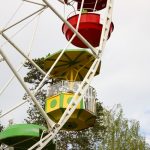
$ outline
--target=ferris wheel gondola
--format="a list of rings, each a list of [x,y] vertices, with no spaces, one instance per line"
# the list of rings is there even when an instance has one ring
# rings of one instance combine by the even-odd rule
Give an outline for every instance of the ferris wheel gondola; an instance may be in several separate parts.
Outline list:
[[[77,4],[77,10],[83,9],[89,12],[98,11],[103,9],[106,8],[107,0],[91,0],[93,1],[89,0],[84,0],[84,2],[82,8],[81,7],[82,0],[74,0]],[[65,0],[64,2],[61,3],[69,4],[69,0]]]
[[[25,124],[12,125],[8,128],[0,133],[0,141],[5,144],[15,147],[14,148],[28,146],[24,149],[34,150],[32,149],[41,149],[45,147],[55,136],[61,129],[70,131],[77,131],[85,129],[90,127],[94,125],[96,118],[96,111],[95,104],[96,90],[89,85],[94,76],[99,74],[101,62],[101,55],[107,40],[110,36],[114,28],[112,21],[112,14],[113,0],[93,0],[95,1],[87,0],[82,1],[78,0],[74,0],[77,3],[76,8],[76,12],[80,11],[80,13],[68,18],[66,21],[47,0],[41,0],[45,3],[38,5],[43,7],[42,9],[15,23],[6,29],[2,30],[0,34],[16,49],[38,69],[45,76],[39,85],[34,94],[28,89],[19,76],[1,49],[0,50],[2,57],[6,62],[33,101],[39,111],[40,111],[47,123],[47,128],[35,125]],[[68,45],[63,50],[56,53],[48,56],[44,61],[42,69],[37,66],[31,59],[22,52],[20,50],[4,33],[5,31],[30,17],[40,11],[42,11],[46,8],[50,8],[64,23],[62,29],[68,41]],[[38,91],[41,86],[48,77],[53,78],[57,78],[60,82],[53,85],[49,86],[47,96],[45,103],[45,112],[39,104],[36,99],[35,95]],[[96,11],[104,9],[105,7],[107,15],[102,24],[101,15]],[[89,48],[88,50],[82,49],[67,50],[67,48],[70,43],[78,47],[83,48]],[[33,144],[28,138],[34,138],[36,139]],[[18,142],[23,144],[15,146],[16,140],[18,138]],[[39,4],[28,0],[24,0],[27,2],[30,2],[34,4]],[[64,4],[69,4],[68,0],[64,0]],[[40,133],[46,130],[45,135]],[[55,62],[58,56],[59,58],[56,64]],[[59,56],[62,54],[61,58]],[[20,105],[16,107],[15,108],[19,107]]]
[[[57,122],[59,121],[61,117],[71,100],[78,88],[91,66],[94,61],[95,57],[90,53],[86,50],[82,49],[72,49],[70,50],[66,50],[60,59],[51,73],[51,78],[56,78],[60,80],[59,82],[49,87],[49,92],[46,101],[45,110],[50,118],[54,121]],[[93,126],[95,122],[96,116],[96,104],[95,100],[96,96],[96,93],[94,88],[90,86],[87,90],[85,94],[72,115],[69,119],[65,124],[62,129],[75,131],[78,130],[82,130],[89,127]],[[58,52],[48,56],[44,61],[44,67],[43,69],[47,72],[51,67],[58,56],[61,52],[61,51]],[[99,75],[100,66],[99,66],[95,75]]]
[[[44,131],[48,130],[44,127],[39,125],[29,124],[15,124],[8,127],[2,132],[0,134],[0,143],[4,143],[12,147],[16,150],[23,150],[27,149],[37,142],[38,141],[39,141],[44,132]],[[55,149],[55,144],[53,143],[49,143],[47,146],[47,148]]]
[[[94,47],[98,47],[100,42],[102,31],[103,25],[99,22],[101,22],[101,18],[99,14],[91,13],[84,13],[82,14],[81,15],[80,23],[79,25],[78,32]],[[62,29],[62,30],[65,35],[67,40],[69,41],[72,37],[74,33],[71,30],[64,22]],[[72,44],[78,47],[83,48],[88,48],[76,35],[75,37],[72,41]],[[78,14],[67,19],[68,22],[75,28],[76,28],[79,16]],[[108,35],[108,40],[110,36],[114,29],[114,24],[111,22]]]

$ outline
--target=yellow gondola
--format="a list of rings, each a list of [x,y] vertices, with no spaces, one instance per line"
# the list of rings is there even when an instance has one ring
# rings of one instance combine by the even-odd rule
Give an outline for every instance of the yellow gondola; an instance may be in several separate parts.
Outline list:
[[[61,80],[57,83],[49,87],[48,91],[49,91],[46,101],[45,110],[48,115],[53,121],[58,122],[68,105],[78,88],[92,64],[95,59],[95,57],[90,53],[86,50],[82,49],[78,50],[66,50],[56,65],[53,69],[51,73],[51,78],[57,78]],[[95,97],[96,93],[94,88],[90,86],[74,112],[62,129],[67,130],[74,130],[72,131],[82,130],[89,127],[93,126],[96,118]],[[61,52],[61,51],[57,52],[57,53],[50,55],[45,59],[44,64],[44,70],[47,71],[49,70],[56,59]],[[96,75],[99,74],[100,67],[99,65],[99,69],[96,71]]]
[[[84,78],[86,74],[90,68],[95,59],[95,58],[91,53],[84,49],[71,49],[67,50],[66,50],[62,56],[57,64],[56,64],[54,69],[52,70],[51,75],[52,78],[57,78],[65,80],[74,81],[82,81]],[[47,56],[44,62],[44,67],[43,69],[47,72],[51,67],[61,52],[61,50],[51,55]],[[96,70],[96,75],[98,75],[100,71],[100,65],[97,71]]]

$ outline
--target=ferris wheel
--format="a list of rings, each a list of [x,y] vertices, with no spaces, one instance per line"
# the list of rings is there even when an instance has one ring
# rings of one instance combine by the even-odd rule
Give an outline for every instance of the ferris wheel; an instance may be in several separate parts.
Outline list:
[[[102,54],[106,43],[114,29],[114,25],[112,19],[113,0],[58,0],[64,7],[65,17],[47,0],[42,0],[38,2],[33,0],[23,0],[22,2],[34,5],[38,5],[40,8],[34,12],[28,15],[16,22],[10,25],[5,27],[0,31],[1,37],[5,39],[13,48],[24,57],[24,61],[29,61],[44,77],[34,92],[29,89],[18,73],[23,65],[22,65],[17,69],[13,66],[4,50],[0,47],[0,61],[6,63],[9,67],[17,79],[30,97],[31,100],[44,118],[47,123],[47,127],[33,124],[15,124],[10,126],[0,133],[0,142],[12,147],[17,150],[22,149],[27,149],[31,150],[36,149],[42,149],[46,147],[54,149],[54,145],[49,141],[53,140],[56,135],[60,130],[75,131],[79,131],[93,126],[96,119],[96,90],[90,84],[93,78],[100,73],[101,59]],[[68,41],[64,48],[44,58],[43,67],[38,66],[30,57],[32,46],[26,54],[5,32],[11,29],[21,23],[35,16],[38,16],[43,13],[47,9],[51,10],[59,19],[63,21],[61,32],[64,34],[64,38]],[[59,82],[49,86],[47,90],[47,97],[45,101],[45,108],[44,110],[35,97],[45,80],[50,78],[51,79],[59,79]],[[1,118],[27,103],[28,101],[26,100],[21,102],[0,116]],[[3,92],[11,82],[12,78],[0,92],[1,95]],[[75,45],[75,49],[67,49],[70,44]],[[33,41],[37,27],[36,25],[32,40]],[[14,17],[17,13],[17,9],[12,17]],[[69,12],[65,10],[69,7]],[[103,16],[101,13],[103,10]]]

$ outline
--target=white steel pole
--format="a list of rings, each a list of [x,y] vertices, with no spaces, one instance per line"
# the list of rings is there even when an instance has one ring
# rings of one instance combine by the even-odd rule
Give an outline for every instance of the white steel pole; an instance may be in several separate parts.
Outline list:
[[[14,42],[12,42],[3,32],[2,35],[14,48],[22,55],[34,66],[35,66],[37,70],[39,70],[45,77],[46,74],[38,65],[25,54],[20,48],[16,46]]]
[[[3,93],[10,84],[15,77],[15,76],[14,74],[4,86],[1,90],[0,88],[0,95]],[[21,64],[21,65],[17,70],[17,72],[19,72],[23,66],[23,64]]]
[[[2,33],[6,31],[20,23],[29,18],[41,11],[45,9],[46,7],[45,6],[40,9],[31,14],[17,22],[4,29],[1,31],[0,32],[1,33]]]
[[[59,131],[69,118],[76,108],[78,104],[81,100],[81,99],[83,96],[83,94],[87,89],[89,85],[89,83],[92,79],[95,74],[95,73],[100,62],[100,58],[96,59],[95,60],[92,65],[92,66],[86,75],[86,76],[79,87],[77,91],[73,97],[71,101],[63,114],[57,125],[59,125],[55,128],[53,128],[53,130],[38,142],[28,149],[28,150],[32,150],[36,148],[38,149],[36,150],[40,150],[48,144],[54,137]]]
[[[112,15],[113,5],[113,0],[107,0],[106,12],[106,16],[104,20],[102,31],[99,46],[100,44],[99,49],[99,53],[102,52],[106,44],[109,32],[112,19]]]
[[[21,106],[27,102],[27,100],[23,100],[25,101],[21,102],[14,107],[7,111],[1,115],[0,114],[0,118],[1,118],[8,114],[14,110]]]
[[[44,146],[48,144],[48,143],[58,132],[61,128],[66,122],[69,118],[75,109],[77,105],[80,101],[82,97],[84,92],[86,91],[89,86],[90,81],[91,81],[94,76],[97,69],[100,63],[101,58],[102,54],[101,52],[102,50],[100,50],[98,55],[100,56],[96,59],[95,60],[90,68],[90,69],[86,75],[84,79],[79,87],[77,91],[73,97],[67,108],[61,117],[58,123],[58,127],[53,129],[53,132],[51,132],[38,142],[28,149],[28,150],[32,150],[36,148],[39,150],[41,150]],[[110,0],[107,4],[107,8],[109,4],[109,10],[111,16],[111,11],[113,4],[112,6],[112,1]],[[105,32],[107,33],[103,34],[103,36],[107,35],[108,31],[106,29]],[[49,3],[45,0],[42,0],[46,3]],[[103,45],[103,43],[99,43],[102,45]],[[102,46],[102,49],[105,47],[103,46]],[[105,37],[103,40],[106,40]],[[67,22],[66,24],[68,25]],[[104,30],[104,28],[102,29]],[[106,41],[102,41],[104,42]],[[51,6],[50,7],[51,9]]]
[[[24,82],[21,78],[20,76],[16,71],[10,62],[7,57],[2,50],[3,49],[0,49],[0,53],[5,60],[8,65],[16,77],[19,81],[20,83],[27,93],[31,98],[34,103],[41,113],[51,128],[52,127],[56,124],[48,117],[48,116],[43,109],[39,103],[36,99],[35,97],[27,87]]]
[[[4,60],[2,56],[0,54],[0,62]]]
[[[71,41],[72,41],[75,36],[75,34],[70,40],[66,46],[55,61],[51,68],[50,69],[46,74],[44,78],[42,80],[38,86],[35,90],[34,93],[34,97],[44,82],[47,77],[48,77],[52,70],[54,66],[59,60],[65,51],[65,50],[69,45]],[[18,104],[14,107],[9,110],[0,116],[0,118],[1,118],[14,110],[26,103],[28,101],[24,101]],[[4,89],[3,88],[0,92],[0,95],[2,93]]]
[[[89,47],[95,56],[96,58],[97,56],[97,51],[84,37],[71,25],[68,21],[63,18],[64,17],[60,15],[62,14],[59,14],[55,8],[51,6],[51,4],[46,0],[41,0],[57,15],[71,30],[72,30],[77,36],[85,45]]]
[[[44,6],[46,5],[39,3],[28,0],[23,0],[23,1],[34,4]]]

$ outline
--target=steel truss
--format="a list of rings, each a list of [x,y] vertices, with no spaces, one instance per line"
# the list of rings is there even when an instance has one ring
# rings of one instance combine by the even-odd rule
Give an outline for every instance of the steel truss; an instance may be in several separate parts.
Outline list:
[[[44,5],[27,0],[24,0],[24,1],[36,4],[42,6],[42,8],[28,16],[17,22],[7,28],[0,31],[0,33],[8,42],[10,44],[24,57],[45,76],[33,94],[27,87],[24,82],[11,64],[11,63],[2,49],[0,49],[0,53],[2,57],[6,62],[16,77],[27,93],[31,98],[31,99],[39,110],[45,119],[48,124],[49,129],[47,135],[43,137],[41,137],[40,141],[35,144],[27,150],[31,150],[35,149],[40,150],[48,144],[55,136],[67,121],[70,117],[74,111],[81,100],[85,92],[88,88],[90,83],[93,78],[100,63],[103,51],[106,44],[107,39],[111,22],[112,18],[113,0],[107,0],[106,13],[106,17],[103,24],[102,34],[101,36],[100,43],[99,47],[95,48],[79,33],[77,29],[76,29],[66,20],[60,15],[57,11],[48,1],[49,0],[42,0],[44,3]],[[95,60],[92,65],[78,89],[73,97],[66,110],[65,111],[57,124],[52,121],[45,112],[38,102],[34,95],[38,92],[38,90],[43,84],[45,80],[49,75],[59,59],[65,50],[71,42],[75,36],[75,35],[89,48],[95,57]],[[48,72],[46,73],[37,65],[13,42],[10,39],[4,32],[11,28],[27,19],[36,14],[42,11],[47,8],[48,8],[54,12],[74,33],[74,34],[73,38],[69,41],[67,45],[62,52]],[[24,104],[26,102],[23,102],[11,110],[13,110],[20,106]],[[9,113],[8,111],[6,114]]]

